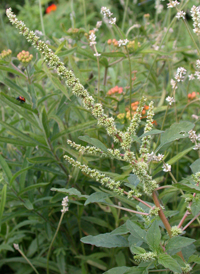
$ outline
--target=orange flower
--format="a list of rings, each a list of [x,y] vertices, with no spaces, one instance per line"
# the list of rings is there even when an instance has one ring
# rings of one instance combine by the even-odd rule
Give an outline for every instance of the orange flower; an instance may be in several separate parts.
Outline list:
[[[192,100],[195,99],[198,94],[199,96],[199,92],[194,92],[193,90],[193,92],[188,94],[188,99]]]
[[[156,127],[158,125],[156,120],[155,120],[151,123],[154,124]]]
[[[47,8],[45,12],[48,13],[49,13],[56,10],[57,8],[58,7],[54,4],[52,4],[48,7]]]
[[[116,93],[120,94],[123,93],[123,88],[121,87],[116,86],[112,88],[107,92],[107,95],[111,95]]]

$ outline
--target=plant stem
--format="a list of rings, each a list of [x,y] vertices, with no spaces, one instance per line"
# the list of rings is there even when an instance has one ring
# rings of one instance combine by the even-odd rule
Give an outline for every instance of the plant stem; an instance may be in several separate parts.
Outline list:
[[[166,217],[167,216],[165,216],[159,201],[157,195],[155,191],[154,190],[152,195],[154,202],[157,208],[158,206],[160,209],[158,213],[160,218],[162,221],[171,239],[172,236],[171,229],[171,227]]]
[[[39,4],[40,18],[42,30],[44,36],[44,40],[46,40],[46,36],[45,31],[43,20],[42,9],[41,4],[41,0],[39,0]]]
[[[192,222],[200,216],[200,213],[194,217],[182,230],[184,231]]]
[[[148,213],[140,212],[126,208],[120,206],[108,204],[106,205],[117,208],[125,211],[135,213],[140,215],[144,215],[148,216],[150,214]]]
[[[124,11],[123,18],[122,27],[122,31],[124,31],[124,26],[127,13],[128,6],[129,2],[129,0],[126,0],[125,10]]]
[[[49,260],[51,249],[55,240],[56,237],[58,233],[59,229],[61,225],[62,220],[64,216],[65,212],[62,212],[58,225],[55,233],[49,248],[47,256],[47,266],[46,273],[49,274]]]
[[[197,44],[196,45],[196,41],[195,41],[193,36],[191,32],[190,31],[189,27],[186,21],[184,19],[183,21],[190,36],[194,44],[194,45],[196,48],[198,52],[199,57],[200,55],[200,50]]]
[[[156,191],[153,191],[152,195],[154,202],[157,208],[158,206],[160,209],[158,213],[160,218],[162,221],[168,233],[170,238],[172,237],[171,228],[171,227],[165,215],[164,214],[164,213],[161,206],[160,207],[160,203],[156,193]],[[181,251],[177,253],[182,259],[184,262],[184,258],[182,253]]]
[[[32,268],[35,272],[36,274],[40,274],[39,273],[30,261],[20,249],[15,247],[15,246],[14,244],[15,249],[19,251],[19,252],[22,256],[28,263]]]
[[[132,198],[133,198],[147,206],[147,207],[152,208],[152,206],[150,206],[150,205],[139,198],[133,195]],[[124,191],[124,194],[128,195],[128,192]]]
[[[87,22],[86,13],[85,0],[82,0],[83,4],[84,17],[84,21],[85,29],[86,31],[87,26]]]

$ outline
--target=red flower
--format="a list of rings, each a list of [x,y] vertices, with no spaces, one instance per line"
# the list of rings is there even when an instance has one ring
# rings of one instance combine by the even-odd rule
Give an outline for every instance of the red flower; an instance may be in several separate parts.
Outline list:
[[[56,10],[57,8],[58,7],[54,4],[52,4],[48,7],[47,8],[45,12],[48,13],[49,13]]]

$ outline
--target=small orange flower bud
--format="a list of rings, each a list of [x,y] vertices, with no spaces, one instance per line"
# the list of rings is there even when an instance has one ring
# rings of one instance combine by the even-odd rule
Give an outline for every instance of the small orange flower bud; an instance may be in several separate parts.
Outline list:
[[[118,47],[118,41],[116,41],[113,43],[115,47]]]
[[[110,45],[112,44],[112,40],[110,39],[108,39],[107,44]]]

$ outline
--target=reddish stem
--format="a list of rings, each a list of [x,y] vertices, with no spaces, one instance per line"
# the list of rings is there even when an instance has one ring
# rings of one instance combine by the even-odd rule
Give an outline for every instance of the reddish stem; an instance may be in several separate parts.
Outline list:
[[[132,196],[133,198],[138,201],[142,203],[148,207],[151,208],[153,207],[151,206],[150,205],[139,198],[133,195]],[[124,194],[128,195],[128,192],[124,191]]]
[[[182,230],[184,231],[196,218],[198,218],[199,215],[200,217],[200,213],[194,217]]]

